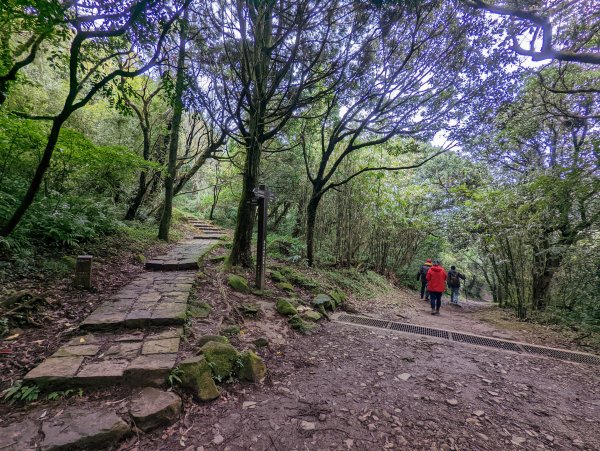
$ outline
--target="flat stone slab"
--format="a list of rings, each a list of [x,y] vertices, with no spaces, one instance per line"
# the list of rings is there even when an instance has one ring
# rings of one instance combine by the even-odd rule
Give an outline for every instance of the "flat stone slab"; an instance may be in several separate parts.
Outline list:
[[[146,432],[161,426],[169,425],[175,422],[179,417],[181,410],[182,402],[180,397],[176,394],[172,392],[167,392],[151,387],[145,388],[132,399],[130,405],[129,412],[137,427]]]
[[[152,272],[143,274],[124,287],[111,298],[103,303],[83,321],[80,327],[87,330],[109,330],[117,327],[138,328],[162,325],[180,325],[184,323],[187,306],[187,300],[195,278],[195,273],[187,271],[175,271],[177,272],[164,273]]]
[[[169,373],[175,365],[180,341],[183,331],[182,327],[171,327],[163,329],[134,333],[121,332],[117,334],[109,333],[100,333],[74,338],[25,376],[26,381],[33,382],[45,388],[82,387],[92,387],[125,384],[136,386],[163,386]],[[95,345],[87,345],[88,341],[94,341]],[[93,349],[96,353],[90,354]]]
[[[198,269],[198,259],[211,250],[211,243],[194,241],[195,240],[189,240],[178,245],[171,249],[167,254],[148,260],[145,265],[145,268],[150,270],[169,271],[194,270]]]
[[[16,423],[11,424],[5,427],[0,427],[0,450],[5,451],[12,451],[35,450],[38,439],[39,431],[39,425],[27,418],[26,420]]]
[[[200,240],[210,240],[212,241],[219,240],[226,235],[216,234],[208,234],[204,235],[194,236],[193,239]]]
[[[60,415],[43,422],[42,427],[44,438],[41,444],[41,449],[45,451],[76,449],[108,449],[131,431],[127,423],[112,411],[91,411],[78,408],[71,408],[67,407]]]

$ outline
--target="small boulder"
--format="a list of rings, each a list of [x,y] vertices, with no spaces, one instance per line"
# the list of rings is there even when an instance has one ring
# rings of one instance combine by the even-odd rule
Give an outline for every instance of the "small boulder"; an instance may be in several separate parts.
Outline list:
[[[191,390],[201,401],[209,401],[218,398],[220,393],[212,377],[212,372],[210,367],[203,356],[188,359],[180,363],[179,368],[181,371],[181,386]]]
[[[290,317],[288,321],[291,327],[296,330],[302,333],[306,333],[311,331],[316,326],[313,324],[311,324],[304,321],[302,319],[299,315],[294,315]]]
[[[276,307],[277,311],[281,314],[287,316],[295,315],[298,313],[297,310],[288,299],[279,299],[277,302]]]
[[[227,326],[220,330],[221,334],[228,336],[234,336],[239,335],[239,334],[241,330],[239,326],[235,325],[230,325],[232,326]]]
[[[271,279],[276,282],[287,282],[287,280],[283,274],[281,272],[277,271],[272,271],[270,274]]]
[[[288,293],[290,293],[294,292],[294,288],[293,285],[288,282],[281,282],[277,284],[277,286],[278,288]]]
[[[329,295],[321,293],[316,296],[312,301],[312,305],[318,309],[322,308],[327,309],[334,310],[336,306],[335,302]]]
[[[321,314],[313,310],[306,310],[308,311],[304,311],[301,315],[302,318],[306,320],[315,322],[320,320],[322,316]]]
[[[233,372],[236,362],[240,356],[239,352],[230,344],[220,343],[212,341],[207,343],[200,349],[209,367],[211,368],[213,376],[219,381],[221,381],[230,376]]]
[[[242,379],[254,382],[262,382],[266,375],[266,367],[261,357],[251,351],[245,351],[241,353],[242,368],[239,371],[239,377]]]
[[[240,276],[232,274],[229,274],[227,281],[228,285],[235,291],[243,293],[249,293],[250,289],[249,288],[247,280]]]
[[[227,337],[219,335],[206,335],[199,338],[196,345],[198,348],[202,348],[206,343],[211,342],[215,342],[227,344],[229,343],[229,339]]]
[[[261,307],[257,304],[243,304],[239,306],[238,305],[237,310],[241,315],[249,317],[254,317],[258,315],[261,311]]]
[[[129,412],[137,427],[146,432],[161,426],[169,425],[175,422],[179,418],[182,402],[180,397],[176,394],[172,392],[167,392],[155,388],[147,387],[131,400]]]
[[[253,341],[253,343],[257,348],[266,347],[269,345],[269,342],[267,338],[265,337],[260,337]]]

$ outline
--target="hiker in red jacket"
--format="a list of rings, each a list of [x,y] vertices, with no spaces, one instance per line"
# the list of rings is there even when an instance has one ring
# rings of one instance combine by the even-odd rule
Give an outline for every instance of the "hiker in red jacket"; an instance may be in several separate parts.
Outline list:
[[[440,265],[440,260],[434,260],[433,265],[426,274],[427,286],[430,295],[431,309],[431,315],[439,314],[441,303],[442,294],[446,288],[446,283],[447,275],[445,270]]]

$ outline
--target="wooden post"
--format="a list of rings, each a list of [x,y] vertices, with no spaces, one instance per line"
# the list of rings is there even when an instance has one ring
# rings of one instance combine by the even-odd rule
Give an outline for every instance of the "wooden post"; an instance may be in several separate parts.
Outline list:
[[[90,289],[92,285],[91,283],[92,255],[83,255],[77,257],[76,264],[74,285],[78,287],[82,287],[88,289]]]
[[[259,190],[257,194],[258,208],[258,226],[257,249],[256,278],[256,286],[259,290],[263,290],[265,287],[266,252],[266,237],[268,197],[266,194],[267,192],[265,185],[259,185]]]

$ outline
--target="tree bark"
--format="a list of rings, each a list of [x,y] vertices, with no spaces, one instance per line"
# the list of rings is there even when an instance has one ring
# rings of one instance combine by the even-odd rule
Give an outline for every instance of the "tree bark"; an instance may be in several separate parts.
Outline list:
[[[173,108],[173,117],[168,159],[168,172],[165,181],[165,197],[159,229],[158,238],[168,242],[171,223],[177,163],[177,156],[179,144],[179,135],[183,110],[183,103],[182,98],[184,89],[185,47],[187,36],[187,22],[188,14],[186,9],[181,25],[180,36],[180,43],[178,53],[177,67],[175,89],[175,96]]]
[[[306,244],[307,246],[307,261],[309,266],[313,266],[314,262],[314,238],[316,219],[318,207],[321,197],[312,195],[307,206]]]

